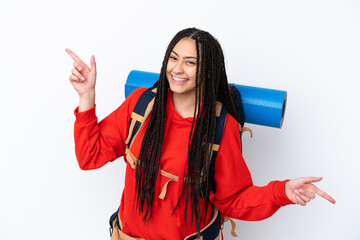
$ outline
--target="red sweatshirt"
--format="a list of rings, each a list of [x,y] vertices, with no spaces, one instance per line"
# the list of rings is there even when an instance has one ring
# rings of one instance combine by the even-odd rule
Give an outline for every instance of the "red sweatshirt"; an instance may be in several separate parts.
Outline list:
[[[131,148],[132,159],[124,157],[126,164],[125,186],[123,192],[119,209],[119,213],[123,226],[122,231],[133,237],[140,237],[146,239],[183,239],[184,227],[185,193],[182,198],[179,209],[173,213],[181,192],[183,181],[178,181],[186,176],[186,167],[189,135],[193,118],[183,118],[174,108],[172,98],[172,92],[169,90],[166,114],[164,144],[161,159],[161,170],[160,181],[157,181],[155,193],[157,197],[153,207],[153,215],[148,223],[144,224],[142,220],[143,215],[136,210],[135,199],[135,172],[133,160],[138,158],[142,141],[148,121],[144,122],[144,127],[140,129]],[[254,186],[247,166],[241,154],[241,147],[238,124],[234,118],[228,114],[215,164],[215,173],[216,191],[213,202],[214,206],[226,216],[233,218],[252,221],[268,218],[282,206],[293,203],[285,196],[285,181],[273,181],[263,187]],[[79,113],[77,107],[74,112],[76,117],[74,131],[76,156],[81,169],[86,170],[100,168],[105,164],[125,155],[126,142],[131,114],[140,95],[147,88],[141,88],[136,90],[112,113],[98,123],[94,107],[86,111]],[[209,205],[207,217],[200,227],[206,226],[211,220],[211,207]],[[195,224],[187,224],[186,236],[195,232]],[[188,206],[187,223],[191,223],[191,205]],[[204,202],[200,200],[200,210]]]

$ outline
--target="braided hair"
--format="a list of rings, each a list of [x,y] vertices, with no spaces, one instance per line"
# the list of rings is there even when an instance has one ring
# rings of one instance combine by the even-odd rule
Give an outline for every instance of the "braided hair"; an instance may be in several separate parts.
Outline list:
[[[181,195],[174,210],[178,208],[183,194],[186,194],[185,215],[184,223],[186,230],[187,209],[189,201],[191,202],[191,225],[195,218],[197,236],[200,237],[200,217],[204,210],[205,214],[204,221],[206,218],[206,212],[209,202],[210,189],[209,178],[210,155],[215,135],[216,127],[216,101],[219,101],[227,107],[229,113],[237,120],[235,107],[229,91],[224,59],[223,52],[219,43],[210,33],[194,28],[189,28],[178,32],[168,45],[163,62],[159,78],[155,85],[157,88],[154,104],[143,140],[139,156],[139,161],[136,170],[136,191],[137,207],[140,213],[144,213],[143,222],[148,221],[152,215],[152,211],[156,182],[159,172],[161,153],[163,144],[167,95],[169,84],[166,74],[168,60],[171,52],[177,43],[184,38],[189,38],[195,40],[197,57],[201,61],[197,61],[195,87],[195,107],[188,145],[187,168],[186,178],[191,180],[184,183]],[[199,198],[203,198],[204,202],[204,209],[200,209],[199,204]]]

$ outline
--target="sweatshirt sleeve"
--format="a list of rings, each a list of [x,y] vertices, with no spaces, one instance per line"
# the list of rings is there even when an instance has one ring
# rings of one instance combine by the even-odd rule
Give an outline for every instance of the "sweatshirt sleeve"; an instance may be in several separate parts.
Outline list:
[[[281,207],[292,203],[287,197],[285,193],[285,183],[289,180],[281,181],[272,181],[267,186],[259,187],[253,185],[250,172],[241,154],[241,140],[239,134],[239,127],[237,122],[232,116],[228,114],[223,134],[215,164],[215,179],[216,189],[213,202],[216,208],[222,212],[225,216],[238,219],[252,221],[265,219],[272,215]]]
[[[125,146],[131,114],[141,93],[147,89],[145,88],[141,88],[135,90],[120,106],[105,118],[99,122],[98,121],[95,110],[96,106],[83,112],[78,112],[78,106],[74,111],[76,119],[74,125],[74,129],[75,151],[79,166],[82,170],[89,170],[99,168],[108,163],[124,155],[126,146]]]

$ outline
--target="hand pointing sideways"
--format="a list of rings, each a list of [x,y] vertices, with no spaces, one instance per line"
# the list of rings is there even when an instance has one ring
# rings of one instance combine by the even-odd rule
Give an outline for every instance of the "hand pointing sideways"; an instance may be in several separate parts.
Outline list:
[[[285,192],[288,199],[294,203],[304,206],[306,205],[306,203],[315,198],[316,194],[322,197],[332,203],[335,204],[335,200],[325,192],[320,189],[313,184],[313,182],[317,182],[323,179],[321,178],[323,177],[301,177],[303,178],[299,178],[288,181],[285,186]]]

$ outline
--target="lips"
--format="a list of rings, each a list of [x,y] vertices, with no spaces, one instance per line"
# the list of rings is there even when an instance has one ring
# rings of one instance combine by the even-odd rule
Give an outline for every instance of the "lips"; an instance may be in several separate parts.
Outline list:
[[[188,80],[189,79],[184,78],[180,78],[178,77],[172,76],[175,81],[180,82],[184,82]]]
[[[172,75],[170,76],[172,76],[172,80],[176,83],[180,83],[180,84],[185,82],[189,80],[186,78],[182,78],[176,77]]]

